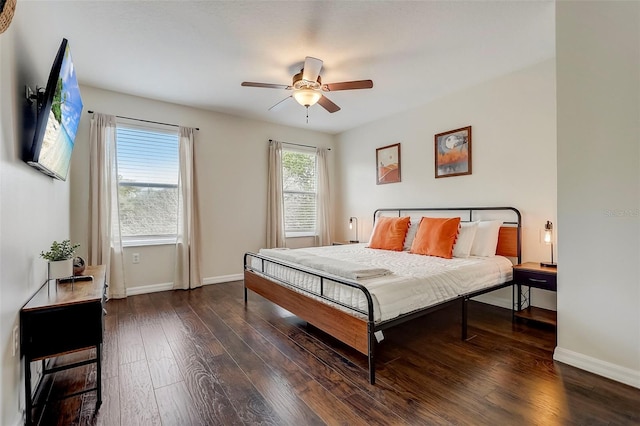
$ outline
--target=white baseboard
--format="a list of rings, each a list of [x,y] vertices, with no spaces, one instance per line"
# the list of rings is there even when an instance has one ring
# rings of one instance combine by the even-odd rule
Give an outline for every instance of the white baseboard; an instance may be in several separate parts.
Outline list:
[[[168,283],[164,283],[148,285],[132,287],[126,289],[126,295],[129,296],[158,292],[165,291],[173,289],[173,281]]]
[[[173,282],[163,283],[139,286],[131,287],[126,289],[126,295],[131,296],[164,291],[173,290]],[[234,281],[239,281],[243,280],[244,276],[243,274],[232,274],[222,276],[203,278],[203,285],[216,284]]]
[[[244,279],[244,274],[240,273],[241,274],[235,274],[204,278],[203,283],[204,285],[224,283],[234,281],[240,281]]]
[[[471,299],[472,300],[488,304],[497,306],[508,309],[512,309],[512,302],[511,298],[507,299],[501,297],[493,296],[490,294],[484,294],[486,295],[477,296]]]
[[[560,362],[564,363],[613,380],[623,383],[636,388],[640,388],[640,371],[634,370],[598,359],[560,347],[556,347],[554,352],[553,359]]]

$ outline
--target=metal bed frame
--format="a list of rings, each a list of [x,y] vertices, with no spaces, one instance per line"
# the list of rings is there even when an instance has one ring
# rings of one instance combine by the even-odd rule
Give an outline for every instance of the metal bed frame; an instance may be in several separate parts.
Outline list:
[[[462,340],[467,340],[468,302],[471,298],[513,285],[513,280],[483,289],[459,295],[455,298],[408,313],[389,320],[375,322],[372,296],[366,287],[357,283],[313,272],[258,254],[247,252],[244,256],[244,301],[247,306],[249,289],[257,293],[360,352],[368,357],[369,382],[375,385],[375,333],[414,319],[456,303],[462,304]],[[474,212],[505,212],[516,217],[514,221],[503,221],[503,226],[500,231],[497,254],[517,259],[517,263],[521,263],[521,213],[513,207],[455,207],[453,208],[391,208],[379,209],[374,212],[374,220],[384,214],[394,213],[400,216],[420,212],[450,212],[455,214],[446,217],[460,217],[464,221],[475,221]],[[324,294],[326,280],[355,289],[362,292],[367,301],[367,309],[363,310],[347,305]],[[320,288],[319,292],[306,289],[294,283],[266,272],[268,264],[277,265],[298,271],[319,280]],[[252,265],[252,259],[259,259],[260,270]]]

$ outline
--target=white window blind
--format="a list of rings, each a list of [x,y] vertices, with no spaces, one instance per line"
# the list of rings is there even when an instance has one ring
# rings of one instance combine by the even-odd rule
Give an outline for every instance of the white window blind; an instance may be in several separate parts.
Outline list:
[[[298,236],[308,236],[316,234],[316,192],[317,184],[315,152],[308,152],[284,149],[282,159],[282,168],[285,226],[285,233],[287,237]]]
[[[177,231],[178,209],[178,180],[179,176],[178,135],[177,130],[167,130],[150,127],[118,123],[116,131],[120,219],[121,232],[124,242],[135,240],[147,240],[175,238]]]

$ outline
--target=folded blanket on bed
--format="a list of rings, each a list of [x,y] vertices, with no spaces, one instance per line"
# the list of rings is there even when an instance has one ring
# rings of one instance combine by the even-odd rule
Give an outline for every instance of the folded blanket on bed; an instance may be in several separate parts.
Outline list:
[[[260,254],[282,260],[302,265],[311,268],[323,271],[341,277],[351,279],[364,279],[377,277],[391,274],[390,270],[383,268],[371,267],[367,265],[325,257],[299,251],[286,249],[261,249]]]

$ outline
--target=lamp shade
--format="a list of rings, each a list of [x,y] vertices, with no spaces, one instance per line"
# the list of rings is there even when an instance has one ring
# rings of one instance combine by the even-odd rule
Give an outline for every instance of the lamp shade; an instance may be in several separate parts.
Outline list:
[[[544,243],[549,244],[553,242],[552,239],[552,233],[553,227],[552,222],[548,221],[545,225],[544,234]]]
[[[293,96],[300,105],[308,107],[313,105],[317,103],[322,96],[322,95],[319,91],[309,88],[303,88],[296,90],[293,94]]]
[[[544,228],[544,232],[543,237],[544,243],[550,246],[551,250],[551,262],[541,262],[542,266],[555,268],[558,265],[554,262],[553,253],[553,225],[551,221],[547,221]]]
[[[349,241],[352,243],[357,243],[359,242],[358,237],[358,221],[356,217],[350,217],[349,220],[349,229],[353,229],[354,225],[355,227],[355,239]],[[354,224],[355,221],[355,226]]]

